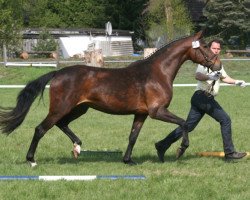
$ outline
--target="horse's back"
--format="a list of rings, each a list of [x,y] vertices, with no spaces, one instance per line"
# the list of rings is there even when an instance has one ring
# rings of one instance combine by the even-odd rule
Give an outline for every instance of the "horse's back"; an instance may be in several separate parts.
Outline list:
[[[129,67],[114,69],[92,67],[81,65],[77,65],[75,66],[67,67],[60,70],[58,72],[51,83],[50,93],[52,104],[58,104],[58,100],[63,103],[71,104],[73,106],[83,103],[88,104],[89,106],[101,111],[116,114],[126,114],[138,112],[146,110],[145,102],[143,102],[144,92],[144,87],[146,79],[145,71],[133,67]],[[58,98],[60,96],[60,101]]]

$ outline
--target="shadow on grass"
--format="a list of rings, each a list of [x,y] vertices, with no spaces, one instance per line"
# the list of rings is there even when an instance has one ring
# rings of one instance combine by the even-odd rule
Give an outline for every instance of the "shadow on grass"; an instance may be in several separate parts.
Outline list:
[[[74,164],[95,163],[101,162],[112,163],[123,163],[123,155],[114,155],[116,154],[109,155],[105,155],[107,154],[102,155],[98,154],[100,155],[82,155],[77,158],[79,159],[74,159],[73,155],[70,155],[66,157],[52,157],[42,158],[38,159],[38,164]],[[165,155],[165,161],[164,163],[160,162],[157,155],[145,154],[146,155],[138,156],[132,156],[132,160],[138,165],[142,165],[147,163],[160,164],[165,164],[177,162],[178,164],[185,165],[193,160],[197,159],[201,159],[202,158],[198,156],[193,154],[189,154],[185,155],[178,159],[177,159],[175,154],[170,154]],[[237,160],[227,161],[223,158],[217,157],[211,157],[206,159],[216,159],[221,160],[226,162],[224,163],[235,163],[248,162],[248,158],[246,159],[241,159]],[[23,161],[21,162],[16,162],[16,164],[23,164],[27,161]]]
[[[71,164],[92,163],[104,162],[111,163],[123,163],[122,158],[123,160],[123,155],[115,156],[117,155],[86,155],[84,156],[79,156],[77,160],[72,156],[66,157],[48,158],[39,160],[39,163],[53,163],[57,162],[60,164]],[[157,156],[158,155],[154,155],[146,154],[147,155],[138,156],[134,156],[133,155],[132,160],[138,164],[136,165],[141,165],[145,163],[154,163],[165,164],[170,163],[177,162],[181,164],[185,164],[187,161],[200,158],[195,155],[186,155],[178,159],[177,160],[175,154],[171,155],[166,155],[165,157],[165,161],[164,163],[160,162]],[[222,158],[217,158],[220,159]]]

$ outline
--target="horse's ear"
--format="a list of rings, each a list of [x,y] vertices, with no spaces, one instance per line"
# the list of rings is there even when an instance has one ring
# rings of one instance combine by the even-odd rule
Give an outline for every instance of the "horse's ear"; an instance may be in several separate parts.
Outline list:
[[[198,40],[202,38],[203,36],[203,30],[199,31],[199,32],[195,34],[195,38]]]

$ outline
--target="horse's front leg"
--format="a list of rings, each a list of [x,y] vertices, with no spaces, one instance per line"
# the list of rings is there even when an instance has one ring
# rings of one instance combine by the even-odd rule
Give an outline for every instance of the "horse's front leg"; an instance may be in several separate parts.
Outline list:
[[[179,125],[182,129],[182,133],[183,137],[182,141],[181,146],[177,151],[177,158],[181,157],[184,153],[186,149],[187,149],[189,145],[188,128],[185,120],[179,117],[167,110],[165,106],[161,106],[163,107],[154,108],[150,110],[150,117],[154,119],[160,120],[166,122],[173,123]],[[157,153],[159,158],[163,163],[164,161],[164,156],[166,149],[164,148],[162,149],[157,149]]]
[[[189,145],[188,129],[188,128],[186,124],[185,122],[182,128],[183,132],[182,131],[182,136],[183,136],[181,145],[177,150],[177,152],[176,157],[179,158],[184,154]]]
[[[133,148],[135,144],[137,139],[142,126],[147,117],[147,115],[138,115],[136,114],[134,118],[133,124],[132,127],[129,138],[129,143],[125,154],[123,158],[123,162],[126,164],[128,164],[132,165],[136,164],[136,163],[132,161],[131,157]]]

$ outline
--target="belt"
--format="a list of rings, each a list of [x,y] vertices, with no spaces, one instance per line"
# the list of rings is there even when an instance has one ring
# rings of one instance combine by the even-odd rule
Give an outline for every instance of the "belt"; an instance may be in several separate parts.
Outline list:
[[[213,97],[214,97],[214,96],[206,91],[202,90],[197,90],[196,93],[198,94],[202,94],[210,98]]]

